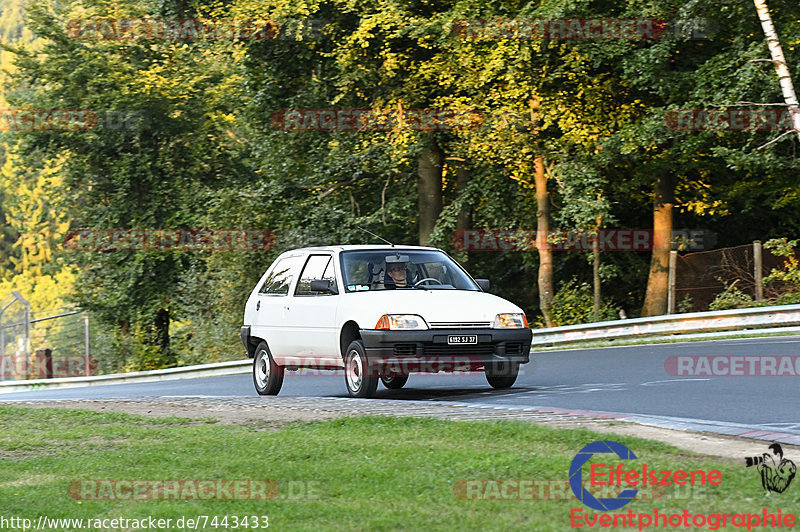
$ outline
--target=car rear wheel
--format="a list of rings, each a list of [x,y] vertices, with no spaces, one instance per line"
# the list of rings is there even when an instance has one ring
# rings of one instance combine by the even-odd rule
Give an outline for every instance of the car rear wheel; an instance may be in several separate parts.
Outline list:
[[[494,389],[502,389],[511,387],[515,382],[517,378],[519,370],[519,364],[514,362],[496,362],[485,364],[485,374],[488,382]]]
[[[387,389],[400,389],[407,383],[408,379],[408,375],[402,375],[394,374],[396,375],[382,376],[381,381]]]
[[[345,381],[350,396],[360,398],[368,398],[372,396],[376,390],[377,386],[378,378],[369,367],[363,343],[359,340],[352,341],[346,350],[345,361]]]
[[[253,379],[256,390],[259,395],[277,395],[281,389],[284,377],[284,368],[275,364],[269,352],[267,344],[263,341],[257,346],[253,364]]]

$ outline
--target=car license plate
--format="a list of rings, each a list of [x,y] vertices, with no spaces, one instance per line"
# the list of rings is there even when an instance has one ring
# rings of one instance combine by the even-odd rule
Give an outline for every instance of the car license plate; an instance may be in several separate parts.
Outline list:
[[[448,345],[465,345],[476,344],[478,343],[478,339],[477,335],[448,335]]]

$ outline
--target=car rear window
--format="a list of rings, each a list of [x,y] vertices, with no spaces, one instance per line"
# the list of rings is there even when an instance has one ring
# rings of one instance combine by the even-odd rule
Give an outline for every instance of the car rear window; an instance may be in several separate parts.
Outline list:
[[[270,272],[266,278],[259,291],[260,294],[275,295],[287,295],[293,280],[302,264],[302,256],[293,256],[280,259],[274,264]]]

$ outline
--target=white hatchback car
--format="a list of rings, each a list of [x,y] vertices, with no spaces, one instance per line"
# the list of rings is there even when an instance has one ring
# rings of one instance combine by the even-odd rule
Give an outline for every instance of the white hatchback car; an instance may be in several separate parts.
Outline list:
[[[379,245],[348,245],[299,249],[286,252],[279,256],[262,277],[251,293],[246,305],[241,336],[248,357],[254,358],[253,377],[256,390],[260,395],[275,395],[280,391],[285,369],[345,369],[345,383],[352,397],[370,397],[375,393],[379,378],[389,389],[402,388],[411,372],[466,371],[483,370],[490,385],[496,388],[508,388],[516,381],[520,364],[528,363],[532,334],[522,309],[504,299],[487,293],[489,280],[475,280],[443,250],[427,247]]]

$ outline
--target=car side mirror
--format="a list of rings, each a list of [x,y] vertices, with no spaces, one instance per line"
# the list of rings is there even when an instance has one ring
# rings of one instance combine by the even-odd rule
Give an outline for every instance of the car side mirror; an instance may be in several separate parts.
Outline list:
[[[488,292],[490,288],[490,280],[488,279],[475,279],[475,280],[478,285],[484,292]]]
[[[311,280],[310,283],[310,290],[314,292],[321,292],[336,295],[339,293],[334,283],[329,280]]]

